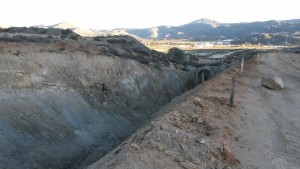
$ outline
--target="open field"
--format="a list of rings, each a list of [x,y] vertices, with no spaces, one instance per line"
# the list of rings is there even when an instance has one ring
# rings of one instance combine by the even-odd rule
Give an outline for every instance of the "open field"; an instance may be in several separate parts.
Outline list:
[[[211,44],[214,42],[209,42],[211,45],[205,46],[198,46],[197,44],[201,42],[186,41],[174,40],[143,40],[143,42],[148,48],[161,52],[167,53],[170,48],[175,47],[188,51],[189,50],[205,50],[209,49],[216,50],[238,50],[257,49],[266,50],[279,48],[283,46],[276,46],[268,45],[270,46],[254,45],[242,45],[244,44],[238,45],[213,45]]]

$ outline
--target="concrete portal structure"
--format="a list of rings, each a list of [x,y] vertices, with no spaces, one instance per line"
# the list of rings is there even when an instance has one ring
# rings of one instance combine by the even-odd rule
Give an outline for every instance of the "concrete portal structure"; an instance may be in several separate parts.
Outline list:
[[[196,86],[202,83],[207,80],[212,76],[213,72],[212,73],[212,68],[208,66],[204,66],[202,67],[201,67],[197,69],[196,70],[194,75],[194,79],[195,85]]]

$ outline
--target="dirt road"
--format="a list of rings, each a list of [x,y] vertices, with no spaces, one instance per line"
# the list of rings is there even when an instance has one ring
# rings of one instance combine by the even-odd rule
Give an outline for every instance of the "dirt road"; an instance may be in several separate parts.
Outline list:
[[[300,56],[296,54],[272,53],[262,55],[261,62],[257,65],[248,65],[245,74],[240,81],[244,84],[240,85],[239,94],[237,98],[240,102],[237,108],[238,111],[245,116],[245,125],[240,125],[240,131],[243,138],[236,150],[239,158],[241,160],[242,168],[257,168],[288,169],[296,169],[300,168],[300,82]],[[264,74],[277,74],[281,76],[285,85],[285,89],[278,91],[273,91],[261,87],[260,78]]]
[[[160,116],[134,134],[130,138],[100,160],[89,167],[90,169],[107,168],[186,168],[214,168],[221,169],[225,168],[262,169],[293,169],[300,168],[300,69],[300,55],[292,53],[266,53],[261,56],[261,61],[251,60],[246,63],[243,76],[239,72],[239,67],[234,67],[206,83],[202,84],[197,87],[174,99],[159,112]],[[266,73],[275,73],[281,75],[286,86],[283,90],[273,91],[262,87],[260,79]],[[233,108],[228,106],[230,80],[233,75],[237,75],[235,103]]]

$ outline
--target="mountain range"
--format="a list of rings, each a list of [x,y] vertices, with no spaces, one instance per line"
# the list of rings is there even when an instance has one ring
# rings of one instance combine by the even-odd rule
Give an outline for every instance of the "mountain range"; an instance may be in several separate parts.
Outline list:
[[[288,20],[273,20],[261,22],[230,23],[222,23],[209,19],[203,18],[183,25],[177,26],[161,26],[149,28],[141,29],[126,29],[126,32],[146,39],[183,39],[193,41],[216,41],[227,40],[237,44],[249,43],[254,44],[266,44],[275,45],[300,44],[300,19]]]
[[[300,45],[300,19],[288,20],[274,20],[258,22],[229,23],[222,23],[209,19],[203,18],[189,23],[177,26],[162,26],[140,29],[130,29],[126,28],[101,31],[93,29],[78,27],[66,22],[62,22],[57,24],[48,26],[42,25],[37,25],[32,27],[44,28],[48,28],[69,29],[81,36],[88,37],[115,35],[130,35],[138,39],[154,39],[158,40],[171,39],[176,39],[192,41],[226,41],[232,44],[251,44],[274,45]],[[0,28],[7,28],[7,25],[0,24]]]

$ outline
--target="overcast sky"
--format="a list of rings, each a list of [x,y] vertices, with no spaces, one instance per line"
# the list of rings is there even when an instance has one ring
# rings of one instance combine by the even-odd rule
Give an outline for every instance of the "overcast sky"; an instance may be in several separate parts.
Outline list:
[[[175,26],[191,22],[201,18],[207,18],[221,22],[239,22],[262,21],[274,19],[276,20],[293,19],[300,19],[300,14],[299,10],[300,0],[0,0],[0,24],[5,24],[14,26],[51,25],[64,21],[71,23],[77,26],[84,27],[101,29],[122,28],[142,28],[163,25]]]

